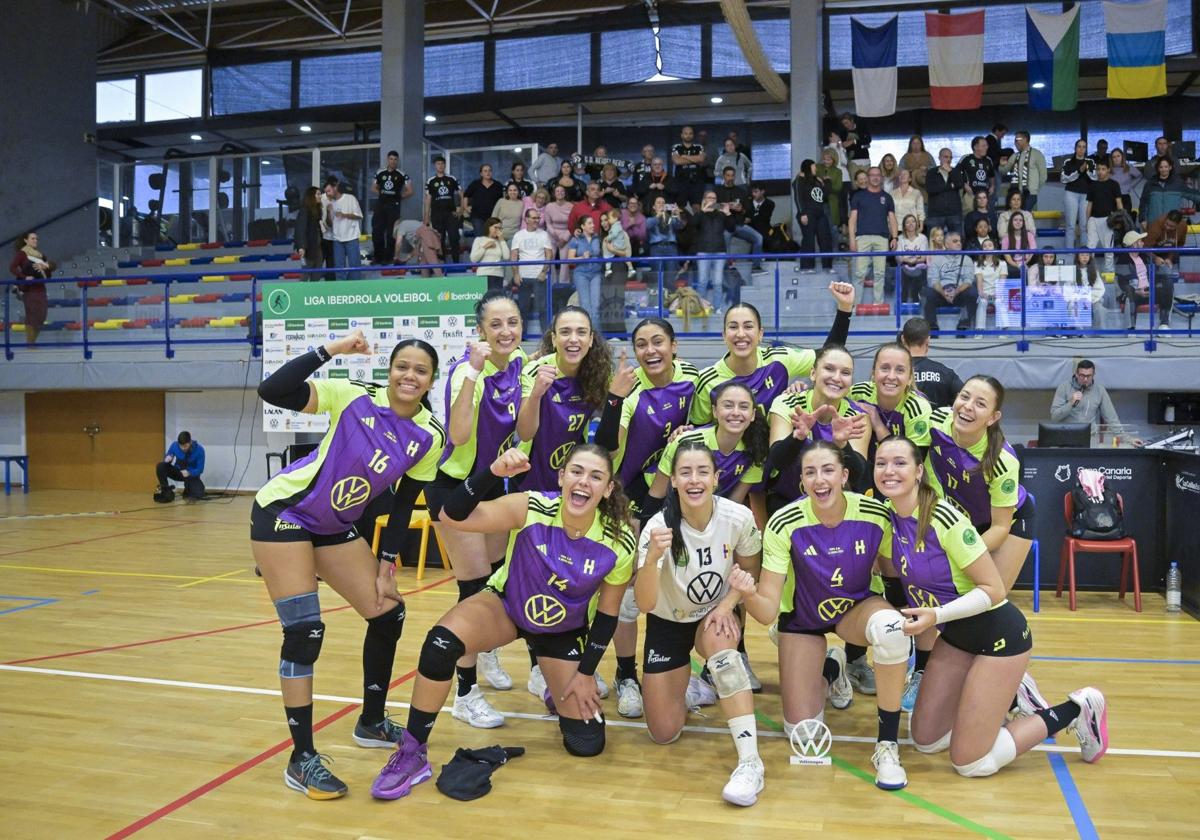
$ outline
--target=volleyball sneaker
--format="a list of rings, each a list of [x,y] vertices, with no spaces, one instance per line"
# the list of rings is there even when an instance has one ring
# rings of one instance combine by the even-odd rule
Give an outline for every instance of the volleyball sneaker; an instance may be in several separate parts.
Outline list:
[[[406,729],[402,734],[402,739],[371,786],[371,795],[376,799],[395,800],[407,795],[415,785],[425,781],[432,777],[432,769],[427,756],[427,745],[419,743]]]
[[[884,790],[898,790],[907,786],[907,775],[900,761],[897,742],[891,741],[878,741],[872,759],[872,763],[876,770],[875,785]]]
[[[689,678],[685,696],[685,703],[688,709],[697,709],[703,706],[710,706],[717,703],[718,697],[714,688],[707,682],[692,674]]]
[[[547,686],[544,676],[539,665],[534,665],[531,669],[527,682],[527,689],[529,693],[538,698],[541,699],[546,692]]]
[[[626,718],[640,718],[643,714],[643,701],[640,687],[637,681],[632,678],[617,679],[617,708],[620,715]]]
[[[835,709],[844,710],[852,704],[854,690],[847,671],[847,664],[844,650],[838,646],[827,649],[826,659],[833,659],[838,666],[838,676],[829,684],[828,693],[831,702]]]
[[[874,671],[868,663],[865,654],[845,666],[844,670],[854,690],[862,694],[872,696],[876,694],[876,681]]]
[[[1107,724],[1107,704],[1102,692],[1092,687],[1085,687],[1070,693],[1068,697],[1080,707],[1080,715],[1066,728],[1079,739],[1082,758],[1086,763],[1094,763],[1104,756],[1109,746],[1109,738]]]
[[[284,780],[287,787],[303,793],[311,799],[318,800],[328,800],[342,797],[348,792],[347,786],[324,766],[324,761],[329,757],[307,752],[300,755],[298,759],[290,761],[285,769]]]
[[[503,691],[510,690],[514,684],[511,677],[504,669],[499,661],[498,648],[479,653],[477,657],[477,664],[479,677],[486,681],[494,689]]]
[[[916,702],[923,676],[923,670],[914,670],[910,674],[901,698],[900,707],[902,712],[912,713]]]
[[[475,684],[467,695],[455,697],[452,709],[452,715],[455,719],[468,724],[474,728],[487,729],[497,728],[504,725],[504,717],[490,705],[477,684]]]
[[[1016,694],[1017,706],[1017,717],[1029,717],[1042,710],[1050,708],[1051,704],[1042,696],[1034,679],[1029,673],[1025,673],[1022,678]]]
[[[732,804],[747,807],[756,803],[758,794],[765,788],[765,769],[760,757],[756,756],[739,763],[732,773],[722,792],[723,799]]]
[[[608,684],[604,680],[600,673],[596,672],[594,676],[596,682],[598,694],[600,699],[606,699],[609,697],[610,691]]]
[[[403,728],[392,721],[386,712],[383,720],[378,723],[369,725],[363,723],[360,716],[353,733],[353,739],[358,746],[366,748],[393,748],[402,739]]]

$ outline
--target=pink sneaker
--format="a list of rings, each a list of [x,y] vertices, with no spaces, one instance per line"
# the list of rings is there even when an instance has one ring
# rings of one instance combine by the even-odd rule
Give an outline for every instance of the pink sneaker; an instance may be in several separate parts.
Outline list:
[[[371,794],[374,798],[388,800],[400,799],[408,794],[414,786],[432,777],[432,769],[427,757],[427,745],[419,743],[406,729],[397,747],[371,786]]]
[[[1068,730],[1079,739],[1082,759],[1088,763],[1094,763],[1104,756],[1109,746],[1109,737],[1107,727],[1107,706],[1105,698],[1100,691],[1092,687],[1086,687],[1070,693],[1069,698],[1080,706],[1081,711],[1079,716],[1069,725]]]

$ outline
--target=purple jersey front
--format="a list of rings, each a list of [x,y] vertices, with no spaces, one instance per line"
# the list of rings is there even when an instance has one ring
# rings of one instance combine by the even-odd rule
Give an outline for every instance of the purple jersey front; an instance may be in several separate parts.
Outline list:
[[[1019,484],[1019,463],[1015,452],[1008,443],[1004,444],[993,475],[987,480],[980,467],[980,459],[986,449],[986,436],[970,448],[962,447],[955,442],[952,435],[952,419],[950,412],[940,409],[934,413],[930,431],[927,465],[932,471],[935,487],[940,494],[954,502],[969,518],[972,524],[982,531],[991,525],[993,507],[1020,507],[1028,496],[1025,488]]]
[[[633,402],[618,474],[624,486],[628,486],[642,476],[647,476],[647,484],[651,481],[669,437],[673,431],[686,423],[695,389],[694,379],[673,382],[658,388],[641,388],[625,399]]]
[[[939,500],[931,511],[929,525],[922,539],[917,536],[917,515],[903,517],[889,507],[892,535],[889,545],[885,547],[884,554],[890,552],[891,562],[903,584],[907,602],[914,607],[937,607],[949,603],[977,586],[965,570],[986,552],[986,546],[976,530],[958,508],[944,500]]]
[[[467,446],[472,451],[455,456],[461,448],[448,441],[441,460],[442,470],[457,478],[465,478],[474,472],[478,465],[491,463],[506,449],[512,446],[515,439],[516,420],[521,398],[521,377],[524,360],[523,355],[513,355],[505,368],[479,377],[480,381],[472,383],[468,380],[458,384],[458,388],[475,387],[475,418],[472,438]],[[468,362],[465,355],[450,368],[445,387],[446,427],[450,424],[449,415],[455,394],[452,388],[458,368]],[[485,372],[490,368],[490,364],[485,367]]]
[[[803,495],[801,480],[802,474],[799,456],[795,461],[780,470],[773,482],[768,478],[768,484],[771,488],[771,492],[787,501],[794,501]],[[770,414],[785,416],[790,420],[792,412],[799,409],[812,414],[814,391],[810,389],[800,394],[786,393],[775,400],[770,407]],[[812,427],[808,438],[802,443],[801,456],[811,443],[820,440],[833,442],[832,424],[816,422]],[[852,416],[861,412],[856,405],[848,399],[842,398],[837,405],[837,411],[840,416]]]
[[[529,449],[530,467],[519,486],[525,491],[556,491],[559,486],[558,475],[574,447],[584,439],[589,419],[597,407],[584,400],[581,386],[576,377],[562,377],[556,378],[541,400],[539,410],[539,426]],[[536,360],[526,368],[527,380],[530,369],[535,373],[540,363]]]

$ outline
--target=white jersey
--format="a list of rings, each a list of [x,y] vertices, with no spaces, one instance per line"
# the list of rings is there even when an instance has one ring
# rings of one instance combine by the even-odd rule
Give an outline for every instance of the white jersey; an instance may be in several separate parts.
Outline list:
[[[762,551],[762,537],[750,509],[739,503],[714,496],[714,514],[704,531],[696,531],[685,520],[680,525],[687,556],[686,567],[664,556],[660,574],[659,595],[652,614],[664,619],[677,622],[695,622],[707,615],[728,592],[727,580],[734,562],[734,555],[750,556]],[[645,565],[651,531],[665,526],[663,513],[659,512],[649,520],[642,532],[639,544],[638,567]],[[640,574],[652,574],[657,572],[652,565],[642,570]]]

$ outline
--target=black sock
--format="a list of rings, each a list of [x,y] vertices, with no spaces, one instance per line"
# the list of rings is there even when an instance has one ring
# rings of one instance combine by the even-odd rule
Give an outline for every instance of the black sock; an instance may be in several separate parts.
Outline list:
[[[624,679],[632,679],[637,681],[636,655],[628,656],[616,656],[617,663],[616,678],[618,682]]]
[[[437,717],[437,712],[425,712],[411,706],[406,727],[407,731],[421,744],[426,744]]]
[[[294,746],[291,760],[296,761],[304,753],[316,753],[313,741],[313,704],[300,707],[285,707],[285,714]]]
[[[376,630],[369,624],[363,643],[362,655],[363,677],[363,702],[360,718],[363,723],[367,725],[380,723],[384,718],[385,706],[392,675],[396,644],[383,633]]]
[[[926,668],[932,651],[927,651],[917,648],[915,656],[915,671],[924,671]]]
[[[528,651],[531,668],[538,667],[537,657],[534,652],[531,646],[527,643],[527,651]]]
[[[736,650],[740,653],[746,653],[745,639],[745,635],[746,634],[742,633],[737,645]]]
[[[898,732],[900,717],[900,710],[888,711],[877,708],[878,722],[878,741],[885,741],[898,742]]]
[[[845,643],[845,653],[847,662],[852,663],[865,656],[867,651],[866,647],[849,643]]]
[[[457,696],[461,697],[466,696],[477,683],[477,671],[476,666],[465,667],[459,666],[456,669],[458,678],[457,683]]]
[[[827,657],[824,661],[822,675],[829,684],[837,680],[840,675],[840,667],[837,661],[831,657]]]
[[[1051,737],[1063,729],[1076,719],[1081,711],[1079,705],[1072,701],[1068,701],[1048,709],[1039,710],[1035,713],[1045,722],[1047,729],[1047,737]]]

